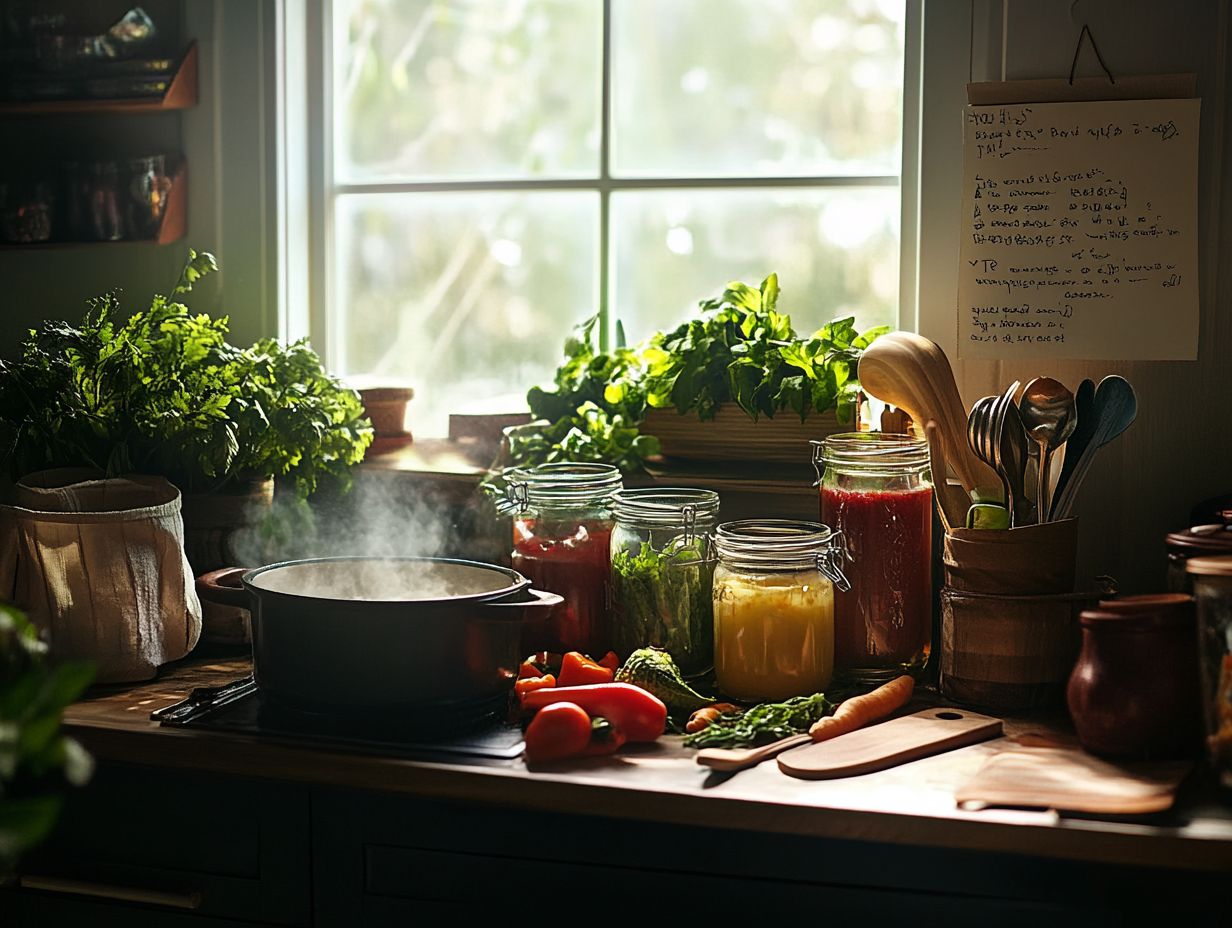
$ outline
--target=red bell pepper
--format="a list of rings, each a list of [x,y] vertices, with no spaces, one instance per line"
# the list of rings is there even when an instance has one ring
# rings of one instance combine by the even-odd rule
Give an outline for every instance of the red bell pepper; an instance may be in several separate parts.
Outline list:
[[[583,754],[589,746],[592,732],[592,722],[587,713],[578,705],[567,702],[558,702],[538,712],[529,725],[524,736],[527,763],[537,763],[563,759]]]
[[[545,675],[546,672],[530,661],[524,661],[520,666],[517,679],[525,679],[539,677]]]
[[[613,671],[593,661],[579,652],[571,651],[564,655],[558,680],[558,687],[571,687],[595,684],[611,683],[614,675]]]
[[[536,691],[551,689],[556,686],[556,678],[549,673],[539,677],[520,678],[515,684],[515,692],[520,701],[524,701],[529,694]]]
[[[585,756],[599,756],[613,754],[626,743],[627,739],[623,732],[614,726],[606,719],[600,717],[591,720],[591,735],[589,743],[584,750]]]
[[[522,700],[523,708],[531,712],[559,702],[573,702],[582,707],[591,717],[602,717],[608,720],[632,742],[647,742],[656,740],[664,731],[668,711],[661,700],[639,687],[623,683],[607,683],[564,688],[539,689],[526,693]]]
[[[614,672],[619,669],[621,662],[617,654],[613,651],[608,651],[597,663],[606,668]]]

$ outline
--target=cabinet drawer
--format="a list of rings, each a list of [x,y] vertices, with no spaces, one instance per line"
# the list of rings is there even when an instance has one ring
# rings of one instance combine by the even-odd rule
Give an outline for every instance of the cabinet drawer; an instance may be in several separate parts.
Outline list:
[[[403,925],[424,917],[466,916],[506,919],[529,910],[555,920],[580,911],[623,920],[718,917],[724,921],[781,912],[823,912],[828,920],[844,918],[858,924],[912,922],[1011,926],[1118,925],[1116,915],[1084,900],[1041,892],[1024,875],[1023,862],[980,855],[758,833],[509,810],[398,797],[321,792],[313,798],[315,924],[321,927]]]
[[[310,924],[310,854],[309,801],[307,791],[291,786],[118,765],[101,766],[88,786],[70,795],[51,841],[23,861],[19,875],[20,895],[79,904],[100,902],[108,906],[138,906],[140,911],[239,919],[281,925]]]

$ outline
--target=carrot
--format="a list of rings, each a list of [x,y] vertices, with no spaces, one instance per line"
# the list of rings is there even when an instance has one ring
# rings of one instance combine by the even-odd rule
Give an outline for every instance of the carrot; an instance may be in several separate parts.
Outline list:
[[[810,734],[814,742],[824,741],[856,730],[871,722],[884,718],[907,703],[911,697],[914,687],[914,678],[905,675],[896,678],[869,693],[847,699],[838,706],[833,715],[820,719],[811,726]]]
[[[692,733],[703,730],[724,714],[739,713],[739,708],[729,703],[716,703],[710,706],[704,707],[692,713],[686,724],[686,733]]]

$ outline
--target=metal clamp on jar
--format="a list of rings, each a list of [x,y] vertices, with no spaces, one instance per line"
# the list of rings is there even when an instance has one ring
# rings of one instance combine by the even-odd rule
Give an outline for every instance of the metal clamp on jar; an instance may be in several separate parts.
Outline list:
[[[725,695],[741,701],[778,700],[822,691],[829,683],[834,669],[834,585],[844,591],[851,588],[841,566],[847,554],[842,535],[819,523],[787,520],[744,520],[719,524],[714,537],[718,561],[714,576],[715,673],[717,685]]]
[[[559,594],[565,601],[552,610],[541,627],[527,629],[526,650],[580,651],[599,658],[612,646],[608,609],[610,563],[609,549],[612,525],[608,499],[623,484],[619,470],[609,465],[556,463],[512,471],[503,499],[496,503],[502,513],[514,515],[511,566],[540,589]]]
[[[713,665],[712,561],[709,549],[719,506],[718,493],[708,490],[673,488],[620,489],[612,495],[611,504],[615,522],[611,542],[613,635],[618,653],[626,657],[639,647],[654,646],[668,651],[685,676],[694,677],[706,673]]]

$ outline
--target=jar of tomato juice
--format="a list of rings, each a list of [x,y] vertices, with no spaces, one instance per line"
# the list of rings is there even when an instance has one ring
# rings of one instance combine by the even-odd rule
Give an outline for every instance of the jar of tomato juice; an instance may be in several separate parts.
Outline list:
[[[580,651],[598,658],[612,648],[612,630],[609,616],[610,544],[613,521],[609,505],[610,494],[622,486],[621,474],[614,466],[595,464],[552,463],[512,471],[501,508],[513,514],[512,567],[541,589],[561,595],[565,601],[551,610],[542,625],[528,628],[523,642],[527,650]]]
[[[930,652],[932,616],[932,512],[933,496],[927,442],[907,435],[863,432],[834,435],[813,443],[813,461],[819,475],[821,520],[842,534],[851,562],[846,572],[852,589],[835,597],[835,665],[859,683],[879,683],[906,672],[922,671]]]

